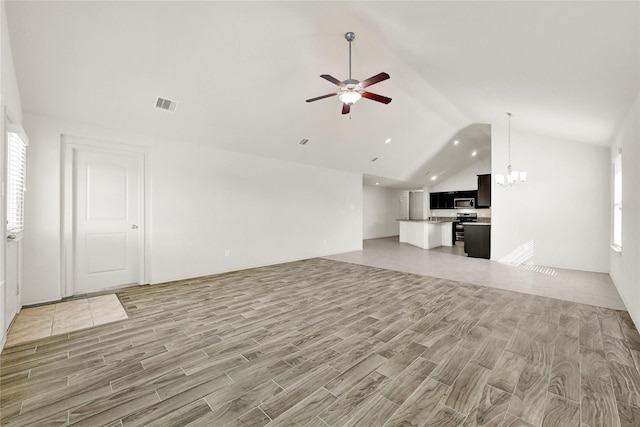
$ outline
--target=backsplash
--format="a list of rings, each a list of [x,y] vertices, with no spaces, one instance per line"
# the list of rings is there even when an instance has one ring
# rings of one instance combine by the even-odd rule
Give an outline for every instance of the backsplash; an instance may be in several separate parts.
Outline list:
[[[427,218],[427,220],[436,221],[453,221],[457,220],[456,216],[432,216]],[[491,219],[490,215],[489,217],[484,216],[482,217],[478,216],[477,221],[478,222],[484,222],[491,223]]]
[[[455,217],[459,213],[477,213],[478,219],[483,218],[491,218],[491,208],[481,209],[445,209],[431,210],[431,214],[437,214],[438,217]]]

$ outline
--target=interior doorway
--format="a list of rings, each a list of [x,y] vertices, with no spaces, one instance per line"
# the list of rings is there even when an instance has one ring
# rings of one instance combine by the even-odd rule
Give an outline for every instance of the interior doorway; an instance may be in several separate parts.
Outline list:
[[[106,143],[63,136],[65,179],[63,185],[64,202],[63,210],[65,241],[63,295],[67,296],[101,291],[127,285],[144,283],[145,247],[145,154],[141,152]]]
[[[22,278],[22,240],[24,225],[24,200],[26,169],[26,151],[28,143],[28,139],[23,129],[11,119],[8,111],[4,111],[3,118],[1,167],[3,208],[0,217],[5,237],[1,252],[2,258],[0,265],[3,273],[0,279],[2,295],[0,302],[3,313],[3,318],[0,322],[3,326],[3,333],[8,329],[15,316],[21,309],[21,301],[20,294]]]

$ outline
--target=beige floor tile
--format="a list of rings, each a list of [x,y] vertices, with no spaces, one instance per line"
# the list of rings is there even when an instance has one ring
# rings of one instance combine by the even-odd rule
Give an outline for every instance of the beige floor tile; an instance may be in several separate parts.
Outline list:
[[[55,304],[55,314],[61,313],[78,312],[83,312],[89,309],[88,299],[84,298],[83,299],[68,301]]]
[[[119,320],[127,319],[128,317],[122,308],[120,311],[116,311],[102,315],[98,315],[92,314],[93,322],[94,325],[98,325],[113,322]]]
[[[37,324],[32,327],[25,328],[21,329],[15,329],[12,327],[8,335],[6,344],[7,346],[23,342],[26,342],[45,337],[51,336],[52,332],[51,324]]]
[[[127,314],[115,293],[88,298],[85,298],[23,309],[15,319],[10,329],[7,339],[7,345],[12,345],[58,334],[66,333],[128,318]]]
[[[49,304],[51,305],[47,305],[22,309],[17,317],[40,318],[52,318],[56,306]]]
[[[94,325],[102,324],[124,319],[129,318],[117,297],[114,293],[113,295],[106,295],[89,298],[89,305]]]
[[[21,332],[28,329],[33,329],[35,328],[40,329],[44,329],[48,328],[50,331],[52,324],[52,319],[37,319],[31,320],[23,318],[15,321],[11,327],[11,331],[16,332]]]

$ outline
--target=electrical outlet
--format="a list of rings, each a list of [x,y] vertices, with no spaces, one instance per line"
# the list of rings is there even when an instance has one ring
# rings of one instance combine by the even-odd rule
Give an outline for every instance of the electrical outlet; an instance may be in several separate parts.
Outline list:
[[[231,256],[230,255],[230,249],[226,249],[225,252],[225,257]]]

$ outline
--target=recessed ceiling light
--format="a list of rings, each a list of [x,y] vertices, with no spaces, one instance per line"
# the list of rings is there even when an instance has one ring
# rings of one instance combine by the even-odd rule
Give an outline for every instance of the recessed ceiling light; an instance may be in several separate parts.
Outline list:
[[[379,185],[379,181],[378,183],[377,181],[375,185]]]
[[[454,145],[458,145],[459,143],[458,139],[457,141],[456,139],[454,142]]]
[[[392,139],[388,138],[385,140],[385,144],[387,144],[391,142],[391,140]]]
[[[472,154],[472,156],[476,156],[477,155],[477,151],[473,151]]]
[[[432,175],[431,180],[436,180],[437,178],[437,176],[433,176]]]

